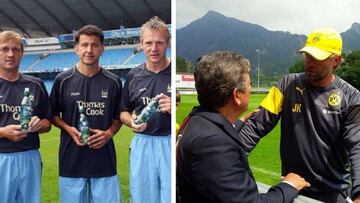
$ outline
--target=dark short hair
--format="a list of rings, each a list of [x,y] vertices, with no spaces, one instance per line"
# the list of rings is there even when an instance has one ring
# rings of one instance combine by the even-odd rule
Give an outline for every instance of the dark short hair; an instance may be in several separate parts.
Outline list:
[[[249,73],[250,69],[250,65],[249,61],[241,55],[234,52],[226,51],[219,51],[217,52],[211,53],[200,57],[197,61],[194,74],[195,82],[195,86],[197,91],[199,104],[206,108],[214,110],[221,107],[225,106],[229,99],[234,89],[237,88],[240,92],[245,93],[246,89],[245,83],[246,82],[242,74]]]
[[[77,33],[76,32],[75,41],[77,45],[79,43],[80,35],[94,35],[99,37],[102,45],[104,42],[104,35],[102,29],[94,25],[86,25],[79,29]]]

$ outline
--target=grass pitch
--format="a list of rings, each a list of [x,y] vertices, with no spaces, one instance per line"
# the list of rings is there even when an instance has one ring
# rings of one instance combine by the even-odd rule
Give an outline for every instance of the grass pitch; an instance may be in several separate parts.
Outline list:
[[[49,133],[41,134],[40,137],[41,141],[40,146],[40,150],[42,158],[43,165],[42,180],[42,202],[53,203],[60,202],[59,195],[58,178],[58,154],[60,138],[60,133],[59,129],[52,125],[52,129]],[[133,133],[131,129],[123,125],[119,132],[114,136],[114,140],[116,149],[117,159],[117,170],[121,185],[123,203],[127,203],[130,202],[129,187],[129,149],[130,141],[134,133]]]
[[[281,168],[280,163],[280,152],[279,152],[280,134],[279,123],[268,135],[261,139],[260,143],[256,147],[251,153],[249,157],[248,157],[251,168],[257,182],[266,183],[264,184],[273,185],[277,184],[280,180],[280,172]],[[181,122],[191,110],[194,106],[198,105],[197,96],[195,95],[181,95],[181,102],[176,115],[176,120],[179,125]],[[259,106],[260,103],[266,95],[264,94],[252,94],[250,99],[248,111],[251,111]]]

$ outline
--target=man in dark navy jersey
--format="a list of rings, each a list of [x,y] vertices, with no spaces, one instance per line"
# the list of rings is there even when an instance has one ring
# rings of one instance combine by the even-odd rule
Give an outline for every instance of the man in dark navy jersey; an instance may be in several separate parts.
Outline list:
[[[5,31],[0,33],[0,202],[20,202],[41,203],[41,158],[38,150],[40,146],[39,139],[39,133],[47,132],[51,129],[50,116],[50,107],[48,99],[48,94],[43,83],[40,79],[19,73],[19,65],[24,49],[20,35],[11,31]],[[31,101],[33,110],[32,117],[27,130],[21,130],[20,121],[20,106],[25,88],[29,88]]]
[[[146,62],[130,71],[126,80],[122,96],[121,121],[135,131],[135,135],[131,143],[130,150],[130,190],[132,203],[167,203],[171,201],[171,136],[170,138],[171,130],[171,104],[170,100],[171,92],[171,69],[170,60],[166,58],[166,50],[170,44],[170,34],[164,22],[158,18],[154,17],[144,24],[141,29],[141,36],[140,40],[141,46],[146,56]],[[132,116],[133,113],[137,115],[150,102],[155,99],[159,99],[159,107],[156,113],[150,119],[147,123],[136,125]]]
[[[303,190],[299,194],[326,202],[347,202],[350,197],[355,201],[360,203],[360,96],[360,92],[333,73],[339,67],[342,60],[342,38],[336,30],[330,27],[323,27],[315,30],[309,35],[304,47],[300,51],[304,58],[304,73],[289,74],[285,76],[274,86],[270,90],[267,96],[260,105],[259,110],[254,116],[247,120],[246,125],[241,132],[244,148],[249,152],[254,148],[261,138],[273,129],[281,118],[281,143],[280,147],[282,170],[283,175],[292,171],[304,177],[312,186]]]
[[[59,176],[60,198],[61,202],[121,202],[121,196],[119,183],[116,166],[116,157],[114,143],[112,138],[118,131],[121,125],[119,118],[119,105],[122,87],[121,83],[118,77],[103,68],[99,67],[99,59],[104,50],[104,36],[102,30],[93,25],[88,25],[81,28],[76,35],[76,43],[75,50],[80,60],[73,68],[63,72],[56,77],[52,90],[50,99],[52,107],[53,119],[53,124],[61,129],[61,140],[59,154]],[[80,106],[84,108],[86,117],[88,119],[90,130],[90,136],[87,144],[83,144],[80,140],[80,132],[77,128],[80,116],[79,109]]]

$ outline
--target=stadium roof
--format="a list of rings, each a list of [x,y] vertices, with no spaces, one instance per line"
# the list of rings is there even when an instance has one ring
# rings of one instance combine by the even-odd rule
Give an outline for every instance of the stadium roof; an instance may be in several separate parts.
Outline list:
[[[69,34],[87,24],[93,24],[98,26],[105,30],[120,29],[121,25],[126,28],[139,27],[150,18],[153,16],[158,16],[165,21],[166,24],[171,24],[171,0],[0,0],[0,31],[7,30],[13,30],[23,34],[24,37],[39,37],[56,36],[60,34]]]

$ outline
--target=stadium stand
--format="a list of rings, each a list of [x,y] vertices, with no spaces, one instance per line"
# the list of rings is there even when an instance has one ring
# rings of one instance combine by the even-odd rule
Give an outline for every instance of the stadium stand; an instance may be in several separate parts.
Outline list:
[[[48,71],[61,70],[72,67],[78,60],[78,59],[77,55],[73,52],[69,52],[65,53],[43,54],[40,61],[32,66],[28,69],[25,70],[30,71],[40,71],[40,72],[44,71]]]
[[[138,53],[130,58],[131,59],[126,62],[127,65],[132,64],[142,64],[140,63],[144,62],[145,56],[143,52],[140,52]]]
[[[20,70],[24,72],[33,72],[37,73],[46,72],[58,72],[72,67],[78,61],[78,57],[73,49],[65,51],[59,52],[48,52],[29,54],[24,55],[20,65]],[[126,48],[118,47],[107,47],[105,51],[100,59],[101,66],[111,69],[129,69],[134,67],[144,62],[146,57],[142,51],[134,53],[134,48],[130,47]],[[168,57],[171,57],[171,49],[169,48],[166,53]]]
[[[28,68],[30,67],[40,59],[40,55],[38,54],[30,54],[28,55],[24,55],[21,62],[19,67],[20,69],[20,71],[24,71]]]
[[[132,56],[133,50],[134,49],[126,48],[124,49],[107,49],[103,54],[100,59],[100,64],[103,66],[122,65],[126,60],[127,59]]]
[[[133,56],[133,51],[135,47],[139,47],[139,35],[137,31],[141,25],[153,16],[158,16],[168,24],[171,24],[171,1],[167,0],[138,0],[124,1],[114,0],[110,1],[80,0],[6,0],[0,2],[0,31],[11,30],[18,32],[24,37],[25,51],[23,58],[20,65],[20,71],[40,78],[44,80],[46,87],[49,93],[55,76],[65,67],[70,66],[77,62],[78,58],[74,52],[73,47],[75,43],[73,38],[75,31],[87,24],[93,24],[107,31],[105,42],[106,50],[101,59],[100,63],[107,66],[111,71],[120,76],[121,80],[124,81],[128,72],[134,65],[124,65],[126,60]],[[59,202],[58,195],[58,185],[53,181],[59,177],[54,173],[47,171],[43,177],[43,182],[47,189],[43,191],[43,202]],[[56,171],[57,166],[55,158],[57,154],[49,154],[47,153],[43,155],[44,164],[49,170],[49,165]],[[45,144],[42,145],[42,149],[54,148],[48,144],[45,139]],[[70,35],[70,40],[60,40],[61,35]],[[125,192],[123,202],[129,202],[129,194]],[[126,169],[122,178],[126,179],[128,175]],[[128,191],[125,186],[125,191]]]
[[[167,0],[155,0],[107,1],[71,0],[57,0],[53,1],[45,0],[8,0],[0,2],[0,30],[13,30],[23,34],[27,38],[52,37],[56,37],[59,35],[72,32],[87,24],[93,24],[98,26],[105,30],[111,30],[118,29],[123,27],[132,28],[140,27],[145,22],[152,16],[158,16],[169,24],[171,23],[171,1]]]

